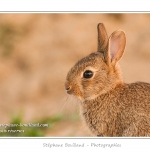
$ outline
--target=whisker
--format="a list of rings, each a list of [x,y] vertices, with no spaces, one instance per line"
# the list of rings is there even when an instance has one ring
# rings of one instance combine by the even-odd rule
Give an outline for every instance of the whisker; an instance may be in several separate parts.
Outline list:
[[[62,103],[61,107],[62,106],[60,110],[60,112],[63,112],[65,107],[66,107],[66,104],[68,103],[66,103],[68,100],[69,99],[67,95],[67,98],[66,96],[62,99],[61,103]]]
[[[62,102],[61,112],[68,112],[66,113],[70,112],[74,112],[76,110],[78,105],[77,106],[77,102],[76,99],[69,95],[67,95],[62,99],[61,103]]]

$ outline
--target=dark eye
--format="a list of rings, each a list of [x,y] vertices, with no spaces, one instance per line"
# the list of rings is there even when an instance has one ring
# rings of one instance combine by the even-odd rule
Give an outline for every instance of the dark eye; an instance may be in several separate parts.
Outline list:
[[[83,73],[83,77],[86,78],[91,78],[93,76],[93,72],[89,70],[87,70]]]

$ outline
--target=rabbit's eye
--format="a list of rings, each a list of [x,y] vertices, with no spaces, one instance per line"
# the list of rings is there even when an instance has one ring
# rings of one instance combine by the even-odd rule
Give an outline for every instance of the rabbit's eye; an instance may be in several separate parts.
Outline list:
[[[91,78],[93,76],[93,72],[89,70],[87,70],[83,73],[83,77],[86,78]]]

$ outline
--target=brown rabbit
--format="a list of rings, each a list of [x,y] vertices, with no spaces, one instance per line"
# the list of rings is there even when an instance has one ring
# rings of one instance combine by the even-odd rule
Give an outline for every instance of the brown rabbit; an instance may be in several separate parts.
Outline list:
[[[112,33],[108,40],[108,37],[104,25],[100,22],[97,27],[98,29],[98,51],[87,56],[79,61],[72,67],[67,76],[65,86],[67,93],[75,96],[79,100],[80,104],[82,117],[88,127],[92,133],[96,136],[129,136],[150,136],[150,84],[141,82],[139,82],[128,84],[124,83],[121,75],[119,67],[117,63],[122,56],[125,48],[126,40],[125,34],[122,30],[118,30]]]

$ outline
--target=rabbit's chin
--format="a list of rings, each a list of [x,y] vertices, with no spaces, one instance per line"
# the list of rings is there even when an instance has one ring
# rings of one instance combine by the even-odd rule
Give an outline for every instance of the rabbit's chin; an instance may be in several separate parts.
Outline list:
[[[85,98],[83,99],[85,100],[89,100],[87,101],[94,100],[100,96],[99,94],[95,95],[89,96]]]
[[[75,95],[72,95],[73,97],[81,101],[85,101],[88,100],[88,101],[96,99],[96,98],[100,96],[98,95],[100,94],[96,95],[84,97],[77,95],[79,96]]]
[[[88,100],[88,101],[97,99],[101,94],[106,93],[103,91],[100,92],[96,94],[95,92],[95,95],[90,94],[86,95],[87,94],[83,95],[85,94],[82,95],[78,94],[71,92],[73,93],[68,93],[70,96],[80,101],[84,101]]]
[[[84,101],[84,98],[83,97],[72,94],[70,96],[80,101]]]

